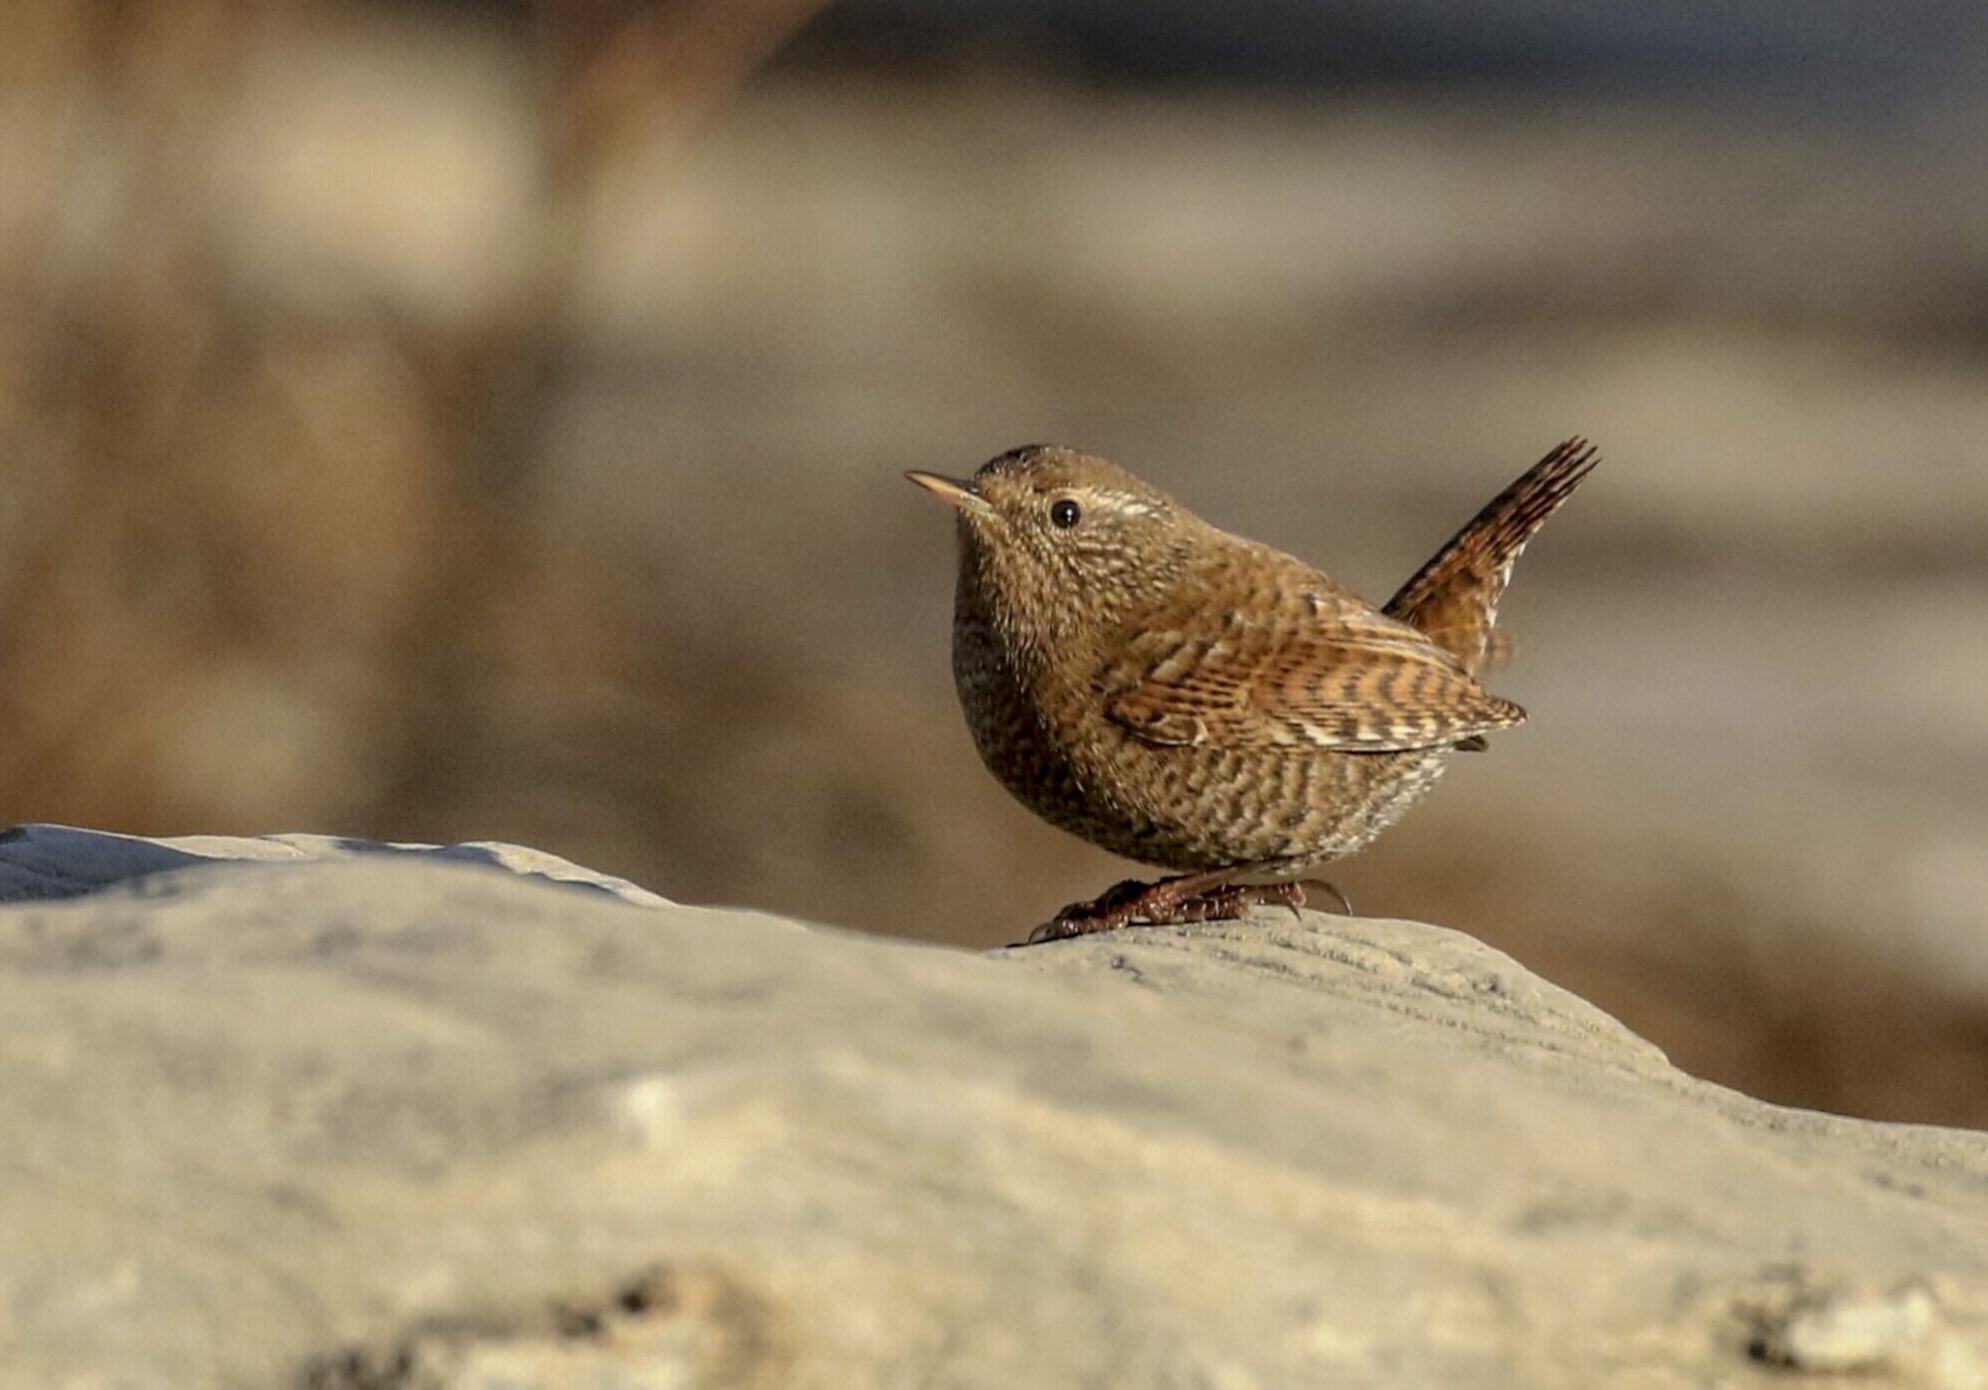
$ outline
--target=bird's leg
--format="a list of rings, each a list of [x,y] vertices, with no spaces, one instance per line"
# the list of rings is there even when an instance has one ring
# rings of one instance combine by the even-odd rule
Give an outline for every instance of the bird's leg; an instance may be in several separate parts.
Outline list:
[[[1254,906],[1277,906],[1289,908],[1296,917],[1308,905],[1308,892],[1321,891],[1335,899],[1343,915],[1353,916],[1350,900],[1336,885],[1324,880],[1303,880],[1252,884],[1227,884],[1207,890],[1182,903],[1175,921],[1188,922],[1238,919]]]
[[[1318,880],[1245,885],[1228,881],[1249,866],[1233,866],[1170,877],[1147,885],[1137,880],[1121,881],[1095,900],[1068,905],[1049,922],[1035,929],[1026,944],[1034,944],[1137,925],[1157,926],[1240,919],[1255,905],[1288,906],[1295,914],[1307,904],[1306,889],[1322,889],[1334,896],[1350,917],[1352,905],[1334,885]]]
[[[1180,904],[1173,921],[1184,923],[1240,919],[1254,906],[1283,906],[1298,915],[1305,904],[1306,896],[1302,884],[1286,882],[1256,885],[1242,884],[1225,884],[1198,894]]]

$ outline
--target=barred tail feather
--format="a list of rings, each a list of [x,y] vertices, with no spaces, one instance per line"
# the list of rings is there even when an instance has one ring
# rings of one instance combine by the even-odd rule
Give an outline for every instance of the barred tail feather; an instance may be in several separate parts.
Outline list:
[[[1509,652],[1510,643],[1493,637],[1496,609],[1515,563],[1530,538],[1599,462],[1599,451],[1578,436],[1560,445],[1492,500],[1401,588],[1384,608],[1385,615],[1410,624],[1455,656],[1474,677]]]

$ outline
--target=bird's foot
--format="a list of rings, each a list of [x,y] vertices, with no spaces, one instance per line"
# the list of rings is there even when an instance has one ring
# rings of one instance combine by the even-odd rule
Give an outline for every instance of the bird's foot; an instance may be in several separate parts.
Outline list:
[[[1170,889],[1181,880],[1177,878],[1150,883],[1134,879],[1120,881],[1095,899],[1066,905],[1048,922],[1035,929],[1024,944],[1030,945],[1116,929],[1139,922],[1152,923],[1154,919],[1149,913],[1166,910],[1166,905],[1176,899]]]
[[[1132,926],[1161,926],[1241,919],[1255,906],[1283,906],[1297,914],[1307,903],[1307,889],[1322,890],[1336,898],[1346,915],[1352,915],[1351,903],[1335,885],[1319,880],[1250,884],[1224,882],[1227,871],[1217,870],[1176,876],[1148,884],[1138,880],[1123,880],[1092,901],[1070,904],[1032,933],[1025,944],[1031,945]]]

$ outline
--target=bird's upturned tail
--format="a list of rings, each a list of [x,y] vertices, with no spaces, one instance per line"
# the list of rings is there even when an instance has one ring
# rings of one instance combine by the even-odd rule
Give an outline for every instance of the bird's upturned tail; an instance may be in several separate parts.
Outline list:
[[[1385,606],[1386,615],[1412,625],[1459,659],[1466,671],[1475,677],[1502,658],[1504,645],[1493,641],[1496,609],[1516,561],[1529,539],[1599,462],[1598,451],[1578,436],[1560,445],[1492,500],[1418,571]]]

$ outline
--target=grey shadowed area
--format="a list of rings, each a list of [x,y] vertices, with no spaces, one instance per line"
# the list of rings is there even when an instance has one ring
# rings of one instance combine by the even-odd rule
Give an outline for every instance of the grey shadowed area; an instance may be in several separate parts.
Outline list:
[[[294,834],[257,837],[193,836],[162,840],[66,826],[22,824],[0,832],[0,904],[75,897],[218,860],[287,863],[335,859],[409,858],[504,868],[519,875],[654,906],[667,901],[623,880],[585,870],[544,852],[495,843],[442,846],[385,843],[346,837]]]

